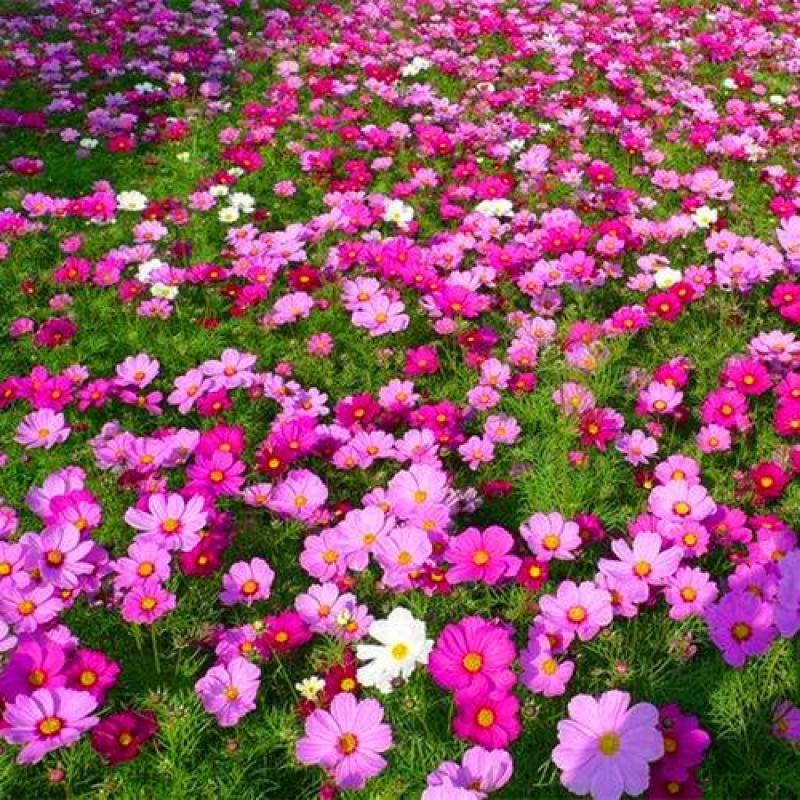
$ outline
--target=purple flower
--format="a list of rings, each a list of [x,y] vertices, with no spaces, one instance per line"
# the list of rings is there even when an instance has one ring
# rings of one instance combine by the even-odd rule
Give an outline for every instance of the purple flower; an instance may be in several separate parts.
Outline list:
[[[206,711],[215,715],[220,726],[229,727],[236,725],[240,719],[256,707],[255,700],[260,683],[260,669],[245,658],[237,657],[227,663],[214,666],[201,678],[195,683],[195,688]]]
[[[765,653],[775,636],[776,632],[772,624],[773,614],[771,605],[762,601],[751,593],[734,591],[723,596],[719,602],[707,609],[705,617],[709,627],[710,638],[723,653],[723,657],[727,663],[735,667],[741,667],[748,657]]]
[[[344,789],[361,789],[368,779],[382,771],[386,765],[385,759],[380,755],[392,746],[392,729],[383,722],[383,708],[375,699],[358,700],[349,692],[341,692],[334,697],[329,710],[317,709],[305,721],[305,736],[296,743],[296,753],[298,760],[307,765],[317,764],[332,773],[337,786]]]
[[[249,562],[241,561],[233,564],[223,579],[224,591],[220,593],[220,601],[225,605],[233,605],[240,603],[250,606],[255,602],[269,597],[275,574],[267,562],[260,558],[254,558]]]
[[[594,800],[617,800],[625,793],[635,796],[644,792],[649,783],[649,763],[661,758],[664,751],[663,738],[657,727],[659,711],[650,703],[640,703],[630,707],[630,694],[612,689],[596,699],[586,694],[575,696],[568,705],[569,718],[558,723],[558,744],[552,752],[553,761],[561,771],[561,783],[573,793],[580,795],[590,794]]]

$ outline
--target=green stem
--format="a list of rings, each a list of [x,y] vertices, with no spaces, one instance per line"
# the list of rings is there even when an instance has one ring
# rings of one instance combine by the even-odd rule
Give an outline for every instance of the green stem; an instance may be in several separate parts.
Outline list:
[[[154,657],[156,673],[160,675],[160,659],[159,652],[158,643],[155,632],[155,625],[150,625],[150,633],[151,641]]]

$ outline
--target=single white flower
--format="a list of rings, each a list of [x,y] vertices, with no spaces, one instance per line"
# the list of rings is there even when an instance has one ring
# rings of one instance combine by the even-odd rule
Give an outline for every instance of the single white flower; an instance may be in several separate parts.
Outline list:
[[[429,654],[433,645],[433,640],[426,638],[426,627],[424,622],[415,618],[407,609],[398,606],[386,619],[373,621],[369,629],[369,635],[381,644],[361,644],[356,646],[356,654],[359,660],[369,662],[358,668],[357,675],[358,681],[364,686],[376,688],[384,694],[392,691],[392,681],[399,678],[406,679],[410,676],[418,664],[427,664]]]
[[[152,286],[150,290],[152,296],[168,300],[174,300],[178,295],[179,291],[178,287],[160,282],[156,282]]]
[[[692,215],[692,219],[697,227],[705,229],[718,221],[718,214],[717,210],[706,206],[700,206]]]
[[[230,190],[227,185],[222,184],[218,184],[210,187],[208,191],[211,196],[216,198],[228,196]]]
[[[391,222],[401,227],[405,227],[414,219],[414,209],[409,205],[397,199],[393,199],[387,205],[384,211],[383,217],[384,221]]]
[[[191,153],[187,151],[182,151],[176,154],[176,159],[183,163],[188,163],[191,158]]]
[[[255,199],[252,195],[242,192],[234,192],[229,196],[228,201],[230,205],[238,209],[243,213],[248,214],[253,212],[255,208]]]
[[[96,148],[98,144],[98,140],[93,138],[85,137],[80,139],[79,144],[82,149],[92,150]]]
[[[681,281],[683,277],[682,272],[670,267],[663,267],[656,271],[654,275],[654,281],[656,286],[660,289],[666,289]]]
[[[239,209],[233,206],[227,206],[220,209],[218,213],[218,217],[220,221],[227,224],[235,222],[239,219],[240,215]]]
[[[127,211],[136,212],[144,210],[147,205],[147,197],[141,192],[134,190],[118,192],[117,199],[117,206],[120,210]]]
[[[323,690],[325,686],[325,681],[316,676],[311,676],[295,684],[295,687],[302,697],[310,701],[314,701]]]

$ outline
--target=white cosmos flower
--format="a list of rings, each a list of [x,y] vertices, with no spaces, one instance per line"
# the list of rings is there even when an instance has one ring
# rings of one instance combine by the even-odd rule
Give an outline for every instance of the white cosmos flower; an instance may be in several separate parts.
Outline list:
[[[173,300],[177,297],[179,290],[177,286],[174,286],[160,282],[156,282],[152,286],[150,290],[152,296],[168,300]]]
[[[513,207],[511,201],[504,198],[496,198],[498,199],[485,200],[481,202],[476,206],[475,211],[486,216],[496,217],[508,217],[513,216]]]
[[[227,196],[229,193],[229,187],[223,184],[219,184],[210,187],[208,191],[211,196],[217,198]]]
[[[397,199],[393,199],[387,205],[384,211],[383,218],[385,221],[394,223],[401,227],[407,226],[414,218],[414,209],[409,205]]]
[[[167,264],[159,259],[154,258],[146,261],[140,264],[137,271],[137,279],[143,283],[149,283],[150,274],[163,267],[167,266]]]
[[[666,289],[681,281],[683,277],[681,271],[668,267],[664,267],[656,271],[654,278],[655,285],[660,289]]]
[[[147,197],[142,193],[135,190],[118,192],[117,199],[117,205],[120,210],[134,212],[144,210],[147,204]]]
[[[302,697],[310,701],[314,701],[323,690],[326,682],[317,676],[311,676],[295,684],[295,687]]]
[[[380,644],[357,645],[356,654],[359,660],[368,662],[359,668],[357,674],[358,681],[364,686],[376,688],[384,694],[392,691],[392,681],[398,678],[407,679],[419,664],[427,664],[429,654],[434,641],[426,638],[426,627],[424,622],[415,618],[407,609],[398,606],[385,620],[376,620],[370,626],[368,634]]]
[[[218,216],[219,220],[224,223],[231,223],[235,222],[239,219],[240,215],[239,209],[233,206],[227,206],[219,209]]]
[[[707,228],[718,221],[718,214],[717,210],[706,206],[700,206],[692,215],[692,219],[698,228]]]

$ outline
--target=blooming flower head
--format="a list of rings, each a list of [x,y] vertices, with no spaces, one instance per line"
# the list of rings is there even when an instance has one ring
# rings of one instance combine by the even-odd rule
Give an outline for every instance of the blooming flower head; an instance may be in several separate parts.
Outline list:
[[[452,566],[447,573],[447,581],[454,584],[470,581],[481,581],[491,586],[506,578],[512,578],[519,568],[520,559],[508,553],[514,546],[513,538],[506,530],[498,526],[491,526],[482,531],[477,528],[470,528],[449,540],[444,557]]]
[[[33,764],[39,762],[49,752],[76,742],[84,732],[94,726],[99,718],[91,713],[97,708],[97,699],[91,693],[60,687],[52,689],[38,689],[30,695],[20,695],[6,707],[3,716],[5,726],[0,731],[0,736],[9,743],[23,745],[17,757],[17,764]]]
[[[541,598],[540,603],[542,619],[557,631],[571,637],[576,635],[583,641],[590,640],[604,627],[610,623],[613,617],[613,611],[608,592],[599,588],[589,580],[578,584],[567,580],[559,584],[556,595],[546,595]]]
[[[260,670],[256,665],[244,658],[237,657],[227,663],[214,666],[201,678],[195,683],[195,688],[206,711],[215,715],[220,726],[229,727],[237,724],[240,719],[256,707],[255,699],[260,683]]]
[[[93,749],[111,764],[117,764],[130,761],[138,757],[141,747],[158,731],[158,725],[152,712],[134,711],[122,711],[110,715],[101,720],[91,731],[91,742]]]
[[[358,700],[349,692],[342,692],[333,698],[329,710],[317,709],[305,720],[305,734],[296,744],[296,756],[301,763],[308,765],[319,765],[332,774],[336,785],[343,789],[362,789],[367,780],[381,772],[387,766],[382,754],[392,746],[392,730],[383,720],[383,707],[374,699]]]
[[[582,545],[578,525],[572,521],[567,521],[557,512],[549,513],[535,513],[521,526],[520,533],[538,559],[544,562],[554,559],[571,560],[575,558],[575,551]]]
[[[661,519],[673,521],[690,520],[702,520],[714,513],[716,509],[716,504],[702,485],[697,484],[693,485],[683,480],[673,480],[654,488],[649,497],[648,503],[650,512]]]
[[[723,657],[728,664],[735,667],[741,667],[748,657],[763,654],[769,647],[776,634],[773,624],[773,612],[771,606],[752,594],[734,591],[724,595],[716,604],[709,607],[706,611],[705,617],[709,627],[709,637],[722,652]]]
[[[682,558],[681,548],[675,546],[663,549],[663,541],[657,533],[643,532],[634,538],[632,545],[628,545],[624,540],[618,539],[612,542],[612,549],[619,560],[600,559],[599,568],[602,573],[621,578],[631,577],[649,584],[658,585],[663,584],[676,570]]]
[[[508,631],[496,623],[476,616],[472,616],[446,626],[440,634],[430,654],[428,665],[431,675],[435,682],[444,688],[454,691],[484,692],[495,688],[502,691],[509,691],[515,682],[514,674],[510,669],[516,655],[514,644]]]
[[[643,793],[649,783],[649,764],[662,756],[664,752],[663,739],[657,727],[659,711],[650,703],[640,703],[630,707],[630,694],[612,689],[596,699],[584,694],[573,697],[568,706],[569,718],[558,723],[558,744],[552,752],[553,761],[561,771],[561,782],[572,794],[589,795],[595,800],[618,800],[624,794],[635,796]]]
[[[223,578],[223,590],[220,594],[220,601],[225,605],[233,605],[240,603],[248,606],[258,601],[266,599],[270,596],[271,587],[275,577],[275,573],[266,561],[260,558],[253,558],[250,562],[240,561],[233,564]]]
[[[203,497],[193,496],[187,502],[181,495],[173,493],[163,494],[151,494],[147,503],[147,511],[135,507],[129,508],[124,517],[126,522],[132,527],[142,532],[142,540],[150,540],[170,550],[178,549],[184,551],[190,550],[200,542],[199,532],[205,527],[208,518]]]
[[[66,423],[64,415],[48,408],[43,408],[32,412],[24,417],[17,430],[15,441],[31,449],[40,448],[49,449],[56,445],[64,442],[70,436],[71,428]]]
[[[519,702],[513,694],[495,690],[487,693],[462,692],[456,695],[456,714],[452,722],[453,732],[456,736],[487,748],[503,748],[518,738],[522,730],[518,715],[519,709]]]
[[[122,602],[122,617],[127,622],[138,624],[152,624],[175,608],[176,604],[176,596],[166,590],[157,578],[149,578],[129,589]]]

